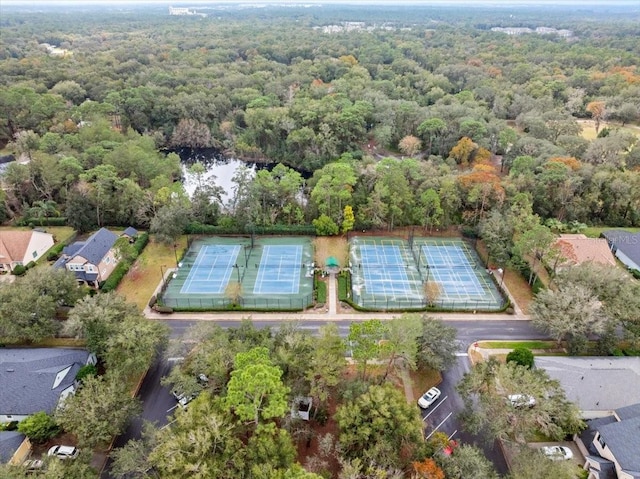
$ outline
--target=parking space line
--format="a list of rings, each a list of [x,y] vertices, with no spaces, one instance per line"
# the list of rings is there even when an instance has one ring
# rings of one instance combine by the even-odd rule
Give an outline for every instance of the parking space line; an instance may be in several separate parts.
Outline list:
[[[458,432],[457,429],[447,438],[450,440],[451,440],[454,435]]]
[[[445,402],[448,397],[449,396],[445,396],[428,414],[422,419],[423,421],[424,422],[439,406]]]
[[[427,441],[434,433],[438,431],[439,427],[451,417],[453,413],[451,412],[441,422],[426,438]]]

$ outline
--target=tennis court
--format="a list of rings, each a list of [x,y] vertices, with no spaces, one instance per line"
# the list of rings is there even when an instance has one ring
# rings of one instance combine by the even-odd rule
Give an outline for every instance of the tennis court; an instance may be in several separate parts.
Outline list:
[[[405,240],[389,238],[375,238],[353,237],[350,243],[350,259],[352,274],[352,287],[353,301],[363,307],[375,309],[402,309],[423,307],[422,282],[413,258]]]
[[[440,239],[412,238],[411,242],[400,238],[368,237],[353,237],[350,243],[350,261],[353,301],[364,308],[389,310],[398,309],[419,309],[433,306],[444,309],[461,310],[498,310],[504,305],[504,300],[488,273],[482,265],[474,250],[461,239]]]
[[[313,303],[313,275],[312,248],[310,239],[305,237],[204,237],[193,241],[175,274],[163,288],[162,300],[165,305],[178,309],[221,309],[235,304],[247,309],[280,309],[287,310],[304,309]]]
[[[413,248],[419,268],[423,277],[425,284],[430,283],[437,285],[437,298],[433,301],[437,306],[446,307],[453,304],[452,309],[472,309],[493,310],[501,308],[504,301],[497,288],[474,250],[465,241],[458,239],[415,239]]]

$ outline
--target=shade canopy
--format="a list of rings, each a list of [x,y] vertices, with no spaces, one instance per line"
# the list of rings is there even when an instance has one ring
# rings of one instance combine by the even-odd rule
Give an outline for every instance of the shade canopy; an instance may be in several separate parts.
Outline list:
[[[339,261],[333,256],[331,256],[327,258],[326,262],[326,266],[332,268],[337,268],[340,266]]]

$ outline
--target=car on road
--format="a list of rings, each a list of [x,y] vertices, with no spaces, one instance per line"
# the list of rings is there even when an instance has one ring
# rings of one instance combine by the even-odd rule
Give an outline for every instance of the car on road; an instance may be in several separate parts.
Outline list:
[[[44,463],[42,460],[38,459],[29,459],[25,461],[24,461],[22,465],[25,469],[27,473],[35,473],[43,471]]]
[[[55,445],[48,450],[48,456],[66,460],[67,459],[74,459],[78,457],[80,451],[76,447],[70,446],[59,445]]]
[[[548,458],[555,461],[562,460],[569,460],[573,458],[573,453],[569,447],[563,446],[546,446],[540,448],[541,452]]]
[[[535,398],[529,395],[525,394],[513,394],[508,396],[508,400],[513,407],[520,408],[527,407],[531,407],[535,406],[536,402]]]
[[[418,404],[420,408],[426,409],[438,399],[441,395],[441,391],[436,387],[432,387],[418,399]]]
[[[178,403],[178,404],[182,409],[186,409],[187,405],[196,397],[193,395],[187,395],[176,390],[175,389],[172,393],[172,394]]]

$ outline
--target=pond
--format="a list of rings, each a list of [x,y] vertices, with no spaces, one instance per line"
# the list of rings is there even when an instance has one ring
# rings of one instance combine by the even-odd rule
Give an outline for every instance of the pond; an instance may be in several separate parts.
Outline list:
[[[271,169],[274,164],[254,163],[227,157],[226,157],[218,150],[210,148],[204,149],[183,148],[173,151],[180,156],[182,167],[183,182],[185,190],[191,198],[198,185],[198,179],[197,175],[190,173],[189,169],[194,163],[198,162],[202,163],[205,168],[205,172],[201,179],[203,183],[212,182],[223,189],[222,200],[225,207],[233,197],[235,185],[233,179],[239,169],[244,166],[249,168],[252,176],[255,175],[255,170],[264,168]]]

